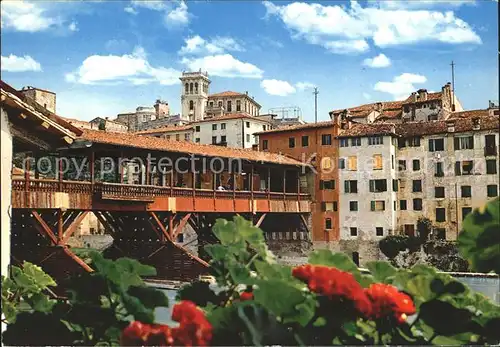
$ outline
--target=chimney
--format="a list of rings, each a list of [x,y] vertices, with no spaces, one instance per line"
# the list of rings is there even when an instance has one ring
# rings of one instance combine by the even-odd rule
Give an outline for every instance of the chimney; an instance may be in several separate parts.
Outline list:
[[[447,120],[446,123],[447,127],[447,131],[451,133],[455,132],[455,120]]]
[[[249,96],[248,95],[248,91],[245,91],[245,95]]]
[[[417,94],[414,92],[412,92],[411,97],[412,102],[416,102],[417,100]]]
[[[418,92],[419,96],[419,100],[422,101],[427,101],[428,97],[428,93],[426,89],[419,89]]]

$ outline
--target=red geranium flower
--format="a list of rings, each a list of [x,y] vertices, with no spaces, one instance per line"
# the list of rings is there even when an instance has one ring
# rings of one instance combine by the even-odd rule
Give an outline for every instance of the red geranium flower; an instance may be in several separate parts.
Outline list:
[[[365,294],[363,289],[351,273],[345,272],[337,269],[337,268],[318,265],[312,265],[308,264],[294,268],[292,272],[293,276],[307,283],[310,290],[318,294],[327,296],[331,299],[344,299],[352,301],[356,309],[361,313],[366,316],[370,314],[371,308],[370,302]]]
[[[415,306],[411,298],[407,294],[400,292],[395,286],[379,283],[370,285],[365,291],[367,295],[372,303],[372,311],[371,318],[378,319],[386,317],[393,317],[400,323],[405,323],[407,316],[415,314],[416,310]]]
[[[152,324],[145,324],[138,321],[133,321],[123,330],[121,338],[121,345],[126,346],[172,346],[174,342],[171,329],[168,325]]]
[[[253,293],[251,292],[242,292],[240,295],[240,300],[242,301],[246,301],[253,300]]]

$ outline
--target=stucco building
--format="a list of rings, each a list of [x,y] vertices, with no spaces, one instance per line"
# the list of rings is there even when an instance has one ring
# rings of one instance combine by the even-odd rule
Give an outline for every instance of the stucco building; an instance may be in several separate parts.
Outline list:
[[[88,122],[91,124],[91,128],[93,128],[93,129],[97,127],[98,130],[102,130],[112,132],[128,132],[128,126],[120,122],[113,120],[109,119],[109,117],[97,117]]]
[[[24,87],[19,91],[27,97],[33,100],[46,109],[52,113],[56,113],[56,93],[46,90],[30,86]]]

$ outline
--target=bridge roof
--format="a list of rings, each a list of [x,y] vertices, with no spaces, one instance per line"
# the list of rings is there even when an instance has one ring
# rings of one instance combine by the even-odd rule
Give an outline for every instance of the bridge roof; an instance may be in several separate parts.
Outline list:
[[[236,158],[256,162],[309,167],[310,165],[280,154],[274,153],[256,151],[248,149],[234,148],[220,146],[196,144],[188,141],[175,141],[159,138],[147,136],[143,136],[127,133],[114,133],[110,132],[86,129],[82,129],[83,132],[79,139],[89,141],[95,143],[112,145],[126,147],[139,148],[147,150],[192,154],[207,157]]]

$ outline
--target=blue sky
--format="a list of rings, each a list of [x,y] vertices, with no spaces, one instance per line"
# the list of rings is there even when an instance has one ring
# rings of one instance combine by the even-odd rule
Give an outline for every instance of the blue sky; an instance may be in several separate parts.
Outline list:
[[[183,70],[207,70],[212,81],[210,88],[211,93],[229,90],[248,92],[262,105],[261,113],[266,113],[270,107],[299,106],[306,121],[314,120],[313,86],[318,86],[318,119],[327,120],[329,110],[382,100],[393,100],[407,96],[410,92],[420,88],[437,91],[451,79],[450,61],[456,62],[456,92],[465,109],[486,108],[489,99],[498,100],[498,2],[494,0],[350,1],[313,2],[255,1],[107,1],[85,2],[69,0],[54,2],[7,0],[1,2],[2,16],[1,68],[3,80],[18,88],[29,85],[57,92],[57,113],[63,116],[88,120],[100,116],[114,117],[118,113],[153,104],[158,97],[169,102],[173,113],[180,111],[180,86],[178,78]]]

